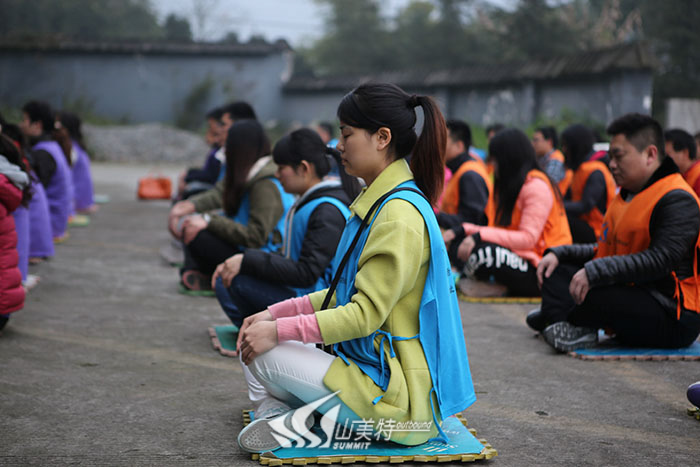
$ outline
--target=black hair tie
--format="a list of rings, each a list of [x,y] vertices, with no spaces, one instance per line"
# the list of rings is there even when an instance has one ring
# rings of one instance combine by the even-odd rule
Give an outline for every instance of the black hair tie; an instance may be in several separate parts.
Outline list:
[[[420,105],[420,96],[414,94],[409,97],[409,98],[407,103],[408,107],[412,109]]]

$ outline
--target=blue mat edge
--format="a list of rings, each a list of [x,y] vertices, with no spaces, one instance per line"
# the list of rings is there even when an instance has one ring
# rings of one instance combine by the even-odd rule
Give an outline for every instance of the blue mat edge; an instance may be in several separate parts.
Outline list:
[[[696,356],[700,358],[700,342],[696,341],[691,346],[679,349],[666,349],[644,348],[630,348],[618,346],[605,348],[607,347],[602,346],[585,349],[574,350],[573,352],[578,355],[597,356],[610,356],[608,355],[620,356]]]

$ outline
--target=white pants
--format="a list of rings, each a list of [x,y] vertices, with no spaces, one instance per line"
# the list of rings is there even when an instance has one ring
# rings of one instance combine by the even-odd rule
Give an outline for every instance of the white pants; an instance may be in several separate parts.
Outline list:
[[[254,359],[249,367],[241,362],[248,387],[249,396],[256,410],[264,403],[269,404],[271,398],[286,405],[291,409],[313,402],[332,393],[324,384],[323,380],[335,357],[317,348],[313,345],[294,341],[286,341]],[[335,396],[317,409],[323,414],[340,403],[341,405],[337,423],[342,423],[362,420]]]

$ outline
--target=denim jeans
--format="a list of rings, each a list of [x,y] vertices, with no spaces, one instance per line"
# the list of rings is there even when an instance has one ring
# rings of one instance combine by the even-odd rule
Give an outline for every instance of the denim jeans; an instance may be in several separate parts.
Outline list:
[[[270,305],[296,296],[295,291],[289,287],[269,283],[251,276],[239,274],[232,282],[230,287],[226,288],[223,284],[221,278],[217,278],[215,289],[217,298],[224,311],[234,325],[240,327],[246,317],[266,309]]]

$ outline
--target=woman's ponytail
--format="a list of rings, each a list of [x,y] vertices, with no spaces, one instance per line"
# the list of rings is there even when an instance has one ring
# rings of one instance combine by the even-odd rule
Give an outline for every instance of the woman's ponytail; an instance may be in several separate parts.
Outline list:
[[[436,203],[442,191],[444,182],[445,154],[447,132],[445,120],[435,101],[427,96],[413,96],[408,99],[407,106],[419,106],[423,109],[424,119],[423,128],[414,148],[411,159],[411,168],[416,183],[433,205]]]
[[[341,184],[344,191],[352,201],[354,200],[361,191],[361,186],[357,178],[350,175],[346,172],[340,157],[340,153],[336,148],[326,147],[326,155],[333,158],[338,168],[338,172],[340,176]]]

